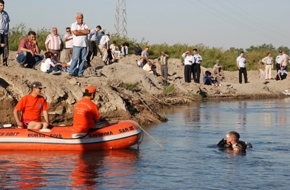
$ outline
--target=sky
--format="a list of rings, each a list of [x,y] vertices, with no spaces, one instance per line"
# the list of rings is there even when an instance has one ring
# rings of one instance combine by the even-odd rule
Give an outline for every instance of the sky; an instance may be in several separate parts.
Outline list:
[[[240,48],[247,48],[264,44],[271,44],[275,47],[284,46],[290,47],[290,24],[288,23],[290,16],[289,8],[290,4],[290,0],[192,0],[127,0],[126,5],[127,27],[127,37],[134,39],[139,42],[143,39],[151,44],[157,44],[166,43],[170,45],[178,43],[191,45],[202,44],[206,46],[227,49],[231,47]],[[56,27],[62,36],[65,32],[65,28],[75,22],[75,16],[78,11],[84,14],[84,22],[88,25],[90,29],[100,25],[109,33],[115,33],[114,25],[115,17],[116,0],[52,0],[48,1],[44,0],[5,0],[5,11],[7,11],[10,17],[10,28],[22,23],[36,31],[42,28],[50,29]]]

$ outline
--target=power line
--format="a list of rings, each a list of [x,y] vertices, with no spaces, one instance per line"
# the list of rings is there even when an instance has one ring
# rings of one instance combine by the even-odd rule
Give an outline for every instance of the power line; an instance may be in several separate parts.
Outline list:
[[[198,3],[198,5],[195,3],[188,0],[188,2],[192,3],[193,4],[197,7],[202,9],[208,13],[226,22],[239,27],[239,29],[247,31],[247,32],[252,31],[252,32],[260,35],[261,36],[271,39],[281,43],[284,43],[285,45],[285,38],[280,38],[280,35],[276,36],[277,35],[273,36],[270,34],[264,32],[266,31],[261,31],[261,28],[257,27],[255,24],[252,26],[247,23],[240,21],[225,13],[221,11],[214,8],[208,4],[203,1]],[[202,7],[205,6],[206,8]],[[242,26],[244,27],[241,27]]]
[[[255,33],[259,33],[259,35],[263,36],[267,36],[267,38],[269,38],[273,40],[278,41],[282,43],[285,43],[284,38],[280,38],[279,34],[277,37],[276,35],[274,36],[265,32],[266,31],[261,30],[261,28],[260,28],[255,25],[252,26],[247,23],[248,22],[240,21],[238,20],[225,13],[215,9],[216,8],[213,8],[209,5],[204,2],[199,2],[206,5],[205,6],[213,10],[215,11],[213,12],[218,12],[219,15],[222,15],[236,23],[238,23],[239,27],[239,28],[246,29],[246,31],[250,30],[254,32]]]
[[[265,23],[265,20],[263,20],[257,17],[249,11],[242,9],[242,7],[239,7],[239,8],[232,12],[236,13],[238,11],[244,16],[242,17],[247,17],[249,21],[255,24],[255,25],[259,25],[264,28],[268,31],[272,31],[276,33],[280,33],[283,37],[288,37],[289,33],[288,35],[284,30],[277,29],[275,26],[271,26],[271,24],[269,23]],[[235,7],[235,5],[230,1],[225,0],[227,1],[227,4],[230,4]],[[228,7],[224,4],[222,5],[228,8],[228,10],[233,10],[229,7]],[[223,1],[224,3],[224,0]]]

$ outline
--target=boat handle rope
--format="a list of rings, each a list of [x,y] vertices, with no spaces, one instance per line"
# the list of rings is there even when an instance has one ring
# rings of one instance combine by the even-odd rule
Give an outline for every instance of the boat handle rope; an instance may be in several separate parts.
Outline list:
[[[86,137],[91,133],[97,130],[102,129],[100,128],[95,128],[93,129],[89,129],[88,133],[83,136],[76,138],[61,138],[53,136],[48,135],[37,131],[31,130],[33,129],[29,129],[27,130],[38,134],[39,134],[49,137],[59,139],[69,140],[76,139],[81,139]]]
[[[143,129],[141,130],[145,133],[154,141],[160,146],[162,150],[164,149],[163,145],[162,145],[155,139],[146,131],[140,126],[139,125],[140,129]]]

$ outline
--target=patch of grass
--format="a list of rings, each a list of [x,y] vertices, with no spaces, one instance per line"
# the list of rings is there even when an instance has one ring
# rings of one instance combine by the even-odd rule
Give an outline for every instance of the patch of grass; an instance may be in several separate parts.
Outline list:
[[[140,91],[139,87],[139,83],[137,82],[135,83],[124,83],[123,86],[125,89],[132,91]]]
[[[169,93],[174,93],[175,92],[175,88],[174,85],[170,84],[171,85],[165,85],[163,90],[163,94],[166,95],[171,94]]]

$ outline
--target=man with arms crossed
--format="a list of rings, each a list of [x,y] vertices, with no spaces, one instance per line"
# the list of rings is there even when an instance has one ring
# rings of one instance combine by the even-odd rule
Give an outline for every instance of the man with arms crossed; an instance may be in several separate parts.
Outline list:
[[[35,129],[48,128],[49,124],[49,119],[47,110],[49,109],[49,106],[43,96],[41,96],[41,91],[43,87],[41,83],[39,82],[33,82],[31,86],[31,93],[21,98],[15,107],[13,113],[18,126],[21,127],[26,127],[29,129]],[[41,113],[42,111],[45,121],[46,122],[41,122]],[[20,114],[21,112],[21,117],[19,116]]]
[[[88,27],[83,21],[83,14],[81,13],[77,13],[76,16],[76,22],[71,25],[71,30],[73,34],[73,55],[71,65],[69,71],[69,75],[71,76],[78,75],[78,77],[83,77],[84,68],[84,64],[86,59],[87,51],[87,45],[86,40],[87,42],[87,36],[90,32],[89,28]],[[78,63],[79,60],[79,67],[78,74],[75,73]]]

